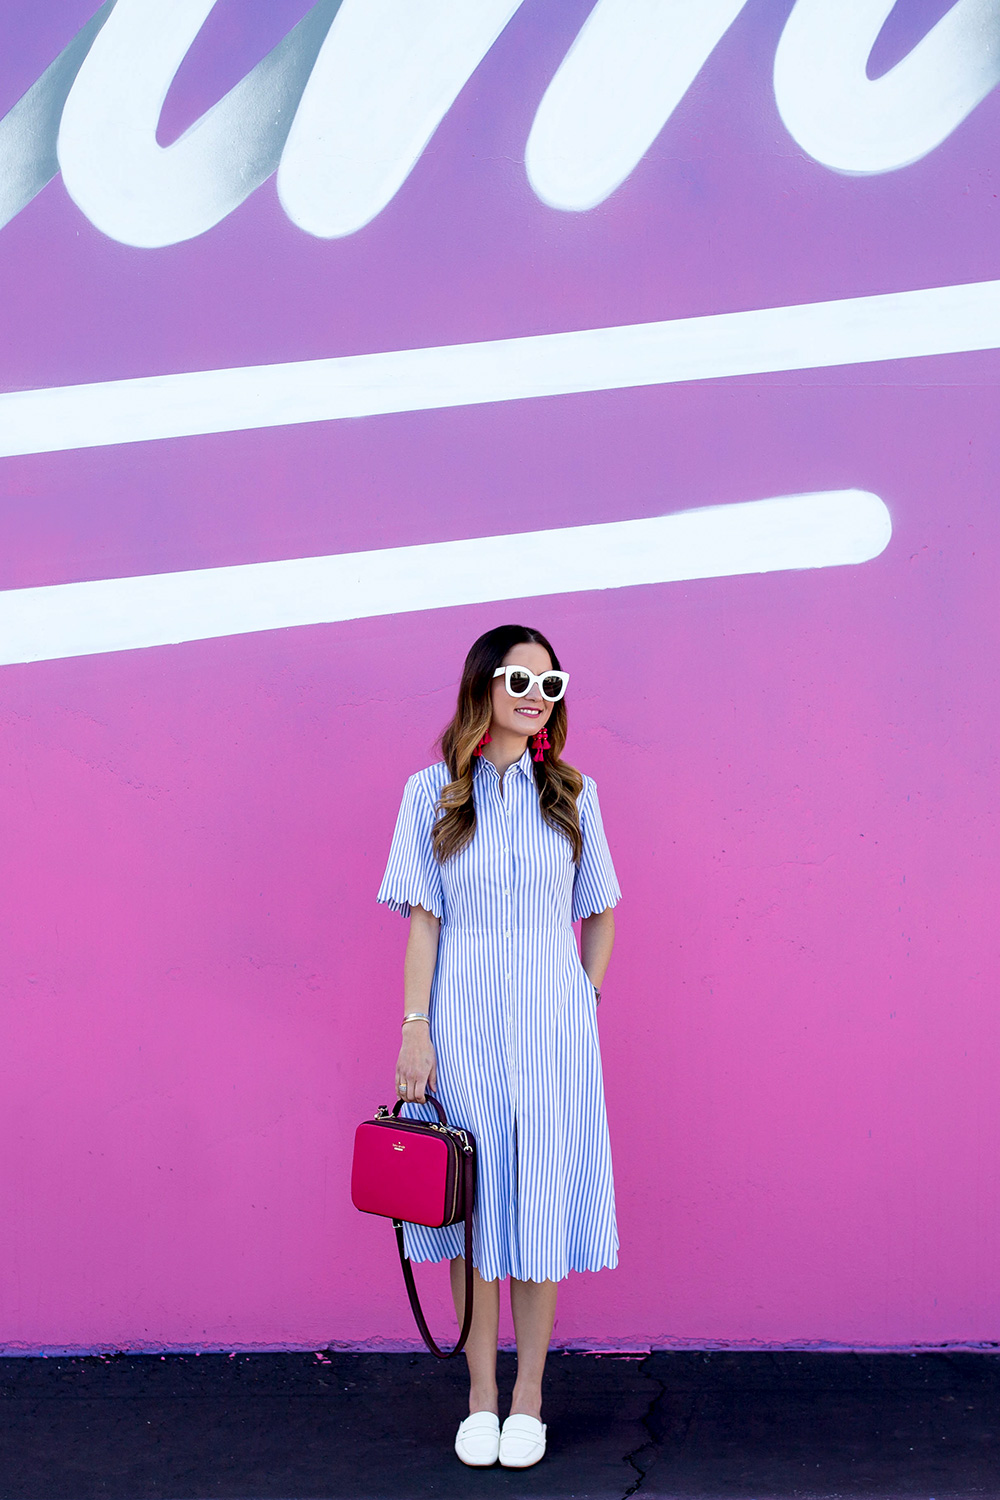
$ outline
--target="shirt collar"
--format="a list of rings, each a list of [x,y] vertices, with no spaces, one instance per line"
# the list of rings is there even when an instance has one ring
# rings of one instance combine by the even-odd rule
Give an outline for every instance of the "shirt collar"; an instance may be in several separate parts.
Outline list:
[[[511,769],[516,769],[534,785],[534,779],[531,748],[529,743],[519,760],[514,762]],[[475,758],[475,775],[484,774],[486,766],[490,768],[486,774],[495,774],[499,780],[499,775],[492,763],[482,756]]]
[[[517,769],[533,784],[535,780],[533,770],[532,751],[529,743],[519,760],[515,764]]]

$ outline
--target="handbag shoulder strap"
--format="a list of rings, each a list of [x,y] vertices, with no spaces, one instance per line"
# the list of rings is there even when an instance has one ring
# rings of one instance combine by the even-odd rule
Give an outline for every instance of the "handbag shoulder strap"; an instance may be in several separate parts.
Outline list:
[[[463,1350],[471,1330],[473,1314],[473,1209],[476,1185],[476,1160],[474,1152],[463,1153],[465,1218],[464,1223],[465,1297],[463,1322],[457,1343],[451,1350],[445,1351],[438,1346],[429,1329],[421,1307],[410,1262],[406,1255],[402,1221],[393,1220],[402,1272],[412,1311],[419,1330],[430,1352],[440,1359],[453,1358]]]

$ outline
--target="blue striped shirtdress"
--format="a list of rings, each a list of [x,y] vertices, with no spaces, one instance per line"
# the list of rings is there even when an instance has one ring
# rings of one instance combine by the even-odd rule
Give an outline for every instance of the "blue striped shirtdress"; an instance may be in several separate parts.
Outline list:
[[[586,777],[578,801],[583,841],[582,859],[575,866],[569,841],[541,817],[530,749],[502,777],[486,758],[477,759],[472,783],[477,825],[471,843],[441,866],[433,856],[431,838],[438,794],[450,778],[444,762],[416,773],[406,785],[378,900],[407,916],[415,903],[442,919],[430,1000],[431,1034],[437,1055],[437,1092],[450,1122],[471,1128],[479,1147],[479,1178],[474,1225],[474,1263],[484,1279],[560,1280],[570,1272],[616,1266],[618,1245],[611,1157],[605,1108],[594,991],[580,961],[572,922],[615,905],[621,894],[605,837],[594,780]],[[439,1229],[406,1225],[406,1252],[413,1261],[438,1261],[463,1254],[463,1230],[460,1224]],[[404,1114],[426,1118],[429,1106],[407,1105]]]

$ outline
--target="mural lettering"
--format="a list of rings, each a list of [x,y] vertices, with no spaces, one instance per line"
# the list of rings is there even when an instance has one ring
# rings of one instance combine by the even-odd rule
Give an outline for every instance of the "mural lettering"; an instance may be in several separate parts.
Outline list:
[[[59,168],[76,205],[111,239],[139,247],[166,246],[200,236],[230,213],[276,170],[278,195],[290,220],[314,237],[348,236],[373,219],[395,196],[468,79],[520,7],[521,0],[410,0],[320,0],[264,59],[170,146],[158,146],[156,133],[164,98],[216,0],[109,0],[0,124],[0,220],[9,220]],[[1000,281],[991,281],[670,320],[296,362],[156,375],[0,394],[0,455],[13,456],[339,419],[987,349],[1000,346]],[[551,593],[867,560],[885,549],[892,527],[881,499],[853,490],[732,504],[662,517],[397,548],[15,590],[3,595],[5,661],[24,661],[517,596],[519,568],[543,539],[554,539]],[[776,104],[791,134],[818,161],[837,172],[886,173],[934,150],[1000,80],[1000,4],[995,0],[959,0],[885,76],[869,81],[865,67],[893,0],[797,0],[781,36],[774,66]],[[610,197],[649,149],[747,0],[598,0],[545,91],[526,142],[526,169],[538,199],[562,211],[584,211]],[[486,594],[467,583],[486,571],[492,579]]]
[[[201,235],[228,215],[277,170],[278,195],[291,221],[313,236],[351,235],[377,216],[398,192],[462,88],[523,0],[412,0],[403,8],[387,0],[323,0],[234,88],[169,148],[156,144],[157,121],[172,80],[216,0],[109,0],[0,124],[0,225],[12,219],[59,169],[77,206],[109,237],[139,247],[165,246]],[[902,61],[874,82],[864,68],[894,0],[798,0],[783,31],[775,61],[775,95],[784,123],[801,148],[828,167],[847,173],[881,173],[912,163],[942,143],[1000,80],[1000,7],[995,0],[959,0]],[[525,149],[528,178],[542,202],[563,210],[586,210],[605,200],[630,175],[665,125],[747,0],[599,0],[541,100]]]

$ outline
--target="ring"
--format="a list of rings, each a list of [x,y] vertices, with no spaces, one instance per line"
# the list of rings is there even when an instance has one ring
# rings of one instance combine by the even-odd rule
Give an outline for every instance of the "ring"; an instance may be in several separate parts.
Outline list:
[[[406,1093],[406,1086],[405,1082],[401,1082],[397,1084],[397,1092],[404,1094]]]

